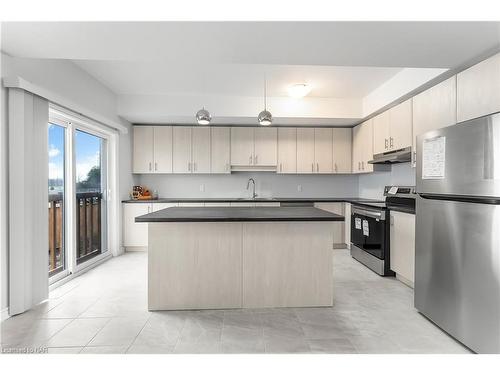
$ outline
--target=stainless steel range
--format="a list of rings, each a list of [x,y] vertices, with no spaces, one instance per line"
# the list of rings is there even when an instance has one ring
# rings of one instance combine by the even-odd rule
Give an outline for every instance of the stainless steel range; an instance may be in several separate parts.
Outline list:
[[[351,256],[381,276],[395,276],[394,272],[390,270],[390,232],[389,213],[390,209],[408,212],[414,212],[415,208],[415,200],[414,187],[410,186],[386,186],[384,190],[385,202],[375,203],[353,203],[351,210]]]

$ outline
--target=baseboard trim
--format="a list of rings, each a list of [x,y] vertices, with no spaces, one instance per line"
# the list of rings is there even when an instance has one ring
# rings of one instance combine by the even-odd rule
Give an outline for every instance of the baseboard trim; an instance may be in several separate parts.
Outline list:
[[[10,317],[8,313],[8,307],[5,308],[0,311],[0,321],[3,321],[9,318]]]
[[[148,251],[148,247],[146,246],[131,246],[127,247],[124,247],[126,253],[127,252],[146,252]]]

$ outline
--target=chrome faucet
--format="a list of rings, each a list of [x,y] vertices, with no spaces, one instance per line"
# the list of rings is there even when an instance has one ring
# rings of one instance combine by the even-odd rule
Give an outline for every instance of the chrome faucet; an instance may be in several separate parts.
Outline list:
[[[257,195],[255,191],[255,180],[253,178],[249,178],[248,182],[247,180],[247,185],[246,189],[248,190],[250,186],[251,181],[253,184],[253,188],[252,199],[254,199],[258,196]]]

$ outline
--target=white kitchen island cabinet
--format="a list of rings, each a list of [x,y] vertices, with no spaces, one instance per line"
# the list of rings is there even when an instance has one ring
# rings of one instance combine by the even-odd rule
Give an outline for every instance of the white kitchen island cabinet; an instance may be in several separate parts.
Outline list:
[[[333,239],[331,222],[344,220],[343,216],[310,207],[176,207],[141,216],[136,221],[148,224],[148,310],[166,310],[234,308],[302,307],[331,306],[333,302],[333,256],[331,247]]]

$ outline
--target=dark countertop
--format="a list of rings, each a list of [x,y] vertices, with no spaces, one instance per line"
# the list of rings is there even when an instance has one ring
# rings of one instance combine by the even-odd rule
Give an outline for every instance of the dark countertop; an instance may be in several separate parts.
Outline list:
[[[278,221],[344,221],[344,217],[340,215],[335,214],[313,207],[171,207],[134,218],[136,222],[245,222]]]
[[[208,202],[212,203],[227,202],[276,202],[299,203],[304,202],[308,203],[313,202],[337,202],[360,203],[368,204],[373,203],[382,203],[385,201],[371,199],[347,197],[333,197],[311,198],[307,197],[303,198],[292,198],[274,197],[272,198],[258,198],[254,199],[236,198],[161,198],[154,200],[123,200],[122,203],[178,203],[176,202],[185,203],[197,203]]]

